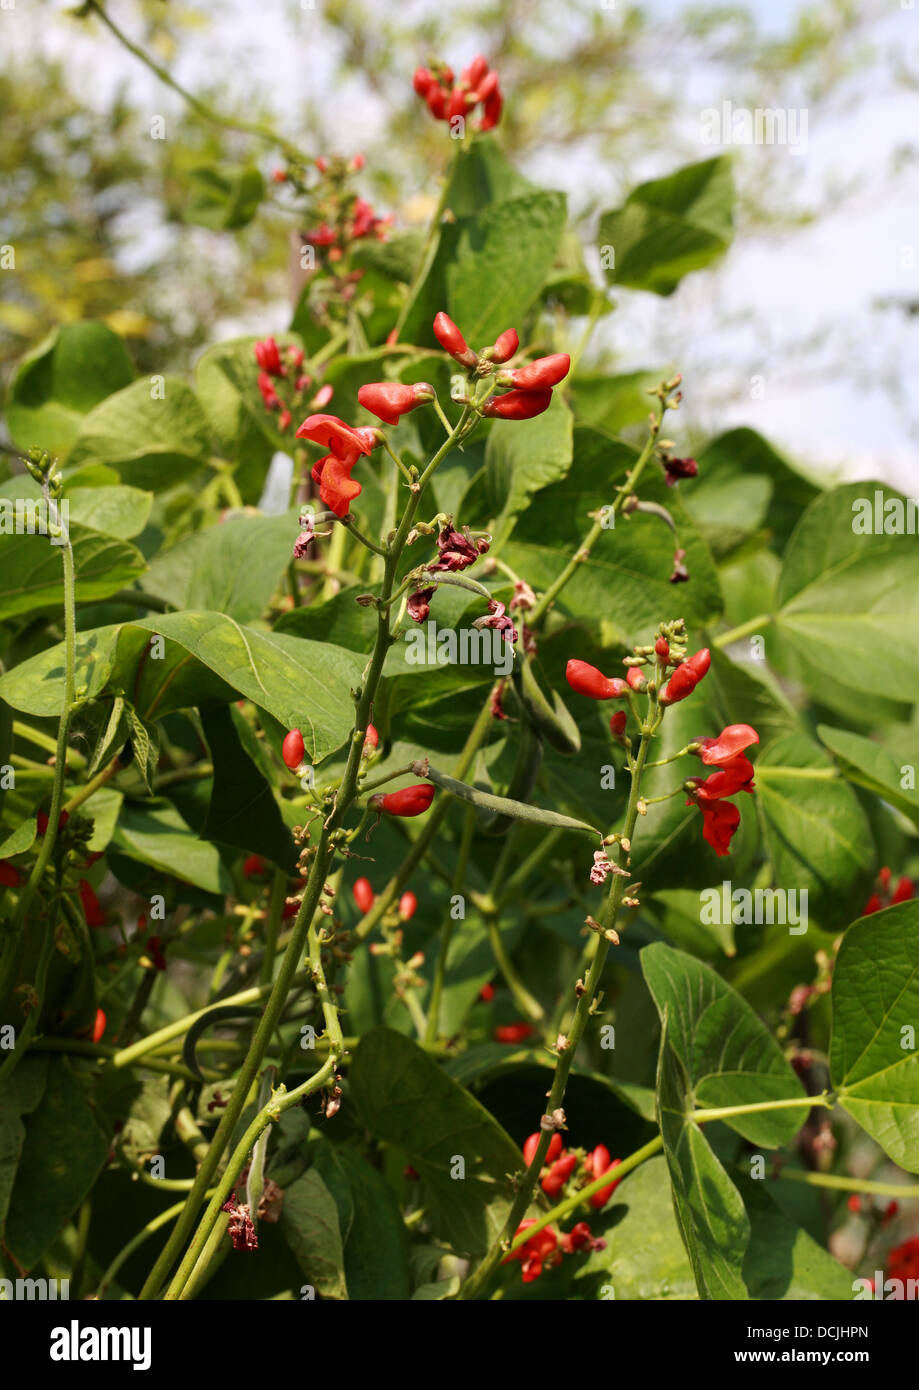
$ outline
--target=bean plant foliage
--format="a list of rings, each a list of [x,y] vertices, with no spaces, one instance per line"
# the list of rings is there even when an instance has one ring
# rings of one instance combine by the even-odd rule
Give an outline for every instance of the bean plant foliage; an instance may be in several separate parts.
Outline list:
[[[21,358],[8,391],[0,502],[0,1256],[3,1277],[71,1280],[70,1297],[370,1300],[847,1299],[878,1270],[919,1275],[915,1197],[919,1160],[919,961],[917,729],[910,710],[919,677],[919,556],[907,500],[880,482],[832,486],[746,427],[681,446],[681,393],[706,390],[671,364],[584,365],[593,327],[624,296],[668,296],[730,252],[735,221],[731,161],[720,155],[643,184],[600,217],[594,245],[580,244],[560,193],[534,185],[501,154],[499,76],[478,58],[458,78],[440,62],[415,73],[419,119],[443,122],[438,208],[424,234],[404,229],[361,196],[362,157],[284,155],[271,180],[252,165],[197,171],[182,215],[228,236],[275,196],[298,229],[303,285],[289,321],[209,346],[191,375],[139,376],[119,336],[100,322],[67,323]]]

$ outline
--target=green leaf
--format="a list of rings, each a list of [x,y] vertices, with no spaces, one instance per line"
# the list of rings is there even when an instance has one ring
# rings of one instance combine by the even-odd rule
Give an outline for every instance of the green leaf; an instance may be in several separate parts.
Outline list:
[[[699,1127],[692,1121],[693,1099],[691,1078],[681,1057],[670,1041],[666,1005],[663,1014],[657,1084],[659,1125],[671,1181],[675,1214],[702,1299],[744,1301],[749,1297],[741,1272],[751,1227],[741,1197]]]
[[[694,1103],[706,1108],[800,1099],[805,1092],[771,1033],[763,1025],[747,1002],[709,966],[662,943],[653,943],[641,951],[642,970],[662,1021],[667,1014],[669,1021],[669,1044],[683,1068],[686,1114],[691,1115]],[[723,1120],[751,1143],[771,1148],[790,1142],[807,1116],[801,1107],[728,1117]]]
[[[639,514],[621,519],[599,538],[588,561],[581,563],[555,602],[558,614],[583,619],[596,628],[603,643],[633,643],[659,623],[662,615],[677,610],[691,626],[707,623],[722,610],[722,600],[717,573],[708,550],[674,492],[666,487],[659,469],[656,478],[649,468],[641,483],[642,498],[664,504],[674,517],[677,536],[656,516]],[[545,589],[555,580],[581,545],[594,513],[613,502],[614,490],[637,458],[633,448],[587,426],[574,428],[574,462],[565,478],[539,491],[519,519],[501,557],[535,588]],[[669,581],[676,544],[685,549],[691,582],[680,585],[678,595]]]
[[[519,1168],[521,1160],[517,1146],[479,1102],[457,1085],[415,1042],[390,1029],[373,1029],[360,1040],[350,1072],[351,1093],[362,1122],[377,1139],[403,1148],[430,1193],[429,1211],[436,1230],[445,1234],[455,1250],[471,1256],[484,1254],[501,1229],[513,1196],[506,1176]],[[465,1161],[465,1177],[451,1177],[451,1171],[458,1172],[457,1159]]]
[[[209,164],[192,169],[187,173],[191,186],[191,196],[184,209],[184,220],[216,230],[233,230],[243,227],[252,221],[264,196],[264,183],[258,167],[250,165]]]
[[[490,553],[497,553],[512,529],[517,516],[525,509],[534,493],[566,476],[572,461],[573,430],[571,414],[556,391],[549,409],[536,419],[525,421],[495,421],[490,430],[486,446],[484,472],[476,479],[476,487],[482,489],[482,503],[491,509],[493,542]]]
[[[853,1291],[852,1272],[840,1264],[782,1210],[765,1189],[762,1181],[745,1178],[739,1184],[750,1221],[750,1237],[743,1265],[743,1277],[752,1298],[757,1300],[814,1301],[851,1300]]]
[[[833,772],[832,764],[817,744],[801,733],[774,740],[756,760],[756,794],[762,814],[766,848],[772,863],[772,880],[779,887],[808,892],[808,919],[831,930],[840,915],[849,913],[851,901],[867,891],[875,869],[875,850],[869,822],[853,790],[840,778],[825,775]]]
[[[919,548],[913,535],[857,532],[865,500],[872,502],[876,492],[889,502],[905,503],[901,495],[872,482],[857,482],[820,495],[807,508],[788,543],[776,596],[777,610],[769,646],[770,659],[782,673],[800,679],[820,701],[844,712],[857,705],[866,684],[890,699],[913,702],[919,679]],[[883,679],[877,682],[871,675],[883,667]]]
[[[687,273],[707,267],[724,253],[732,240],[734,191],[730,160],[724,155],[683,168],[664,178],[644,183],[633,190],[622,207],[602,215],[597,235],[601,248],[612,247],[615,264],[605,269],[608,281],[669,296]]]
[[[83,417],[108,396],[130,384],[134,376],[133,366],[120,338],[104,324],[92,321],[65,325],[56,329],[23,359],[12,382],[6,409],[7,426],[14,444],[25,452],[35,445],[60,456],[67,453],[79,433]]]
[[[291,833],[284,821],[270,785],[242,744],[234,710],[227,705],[208,705],[201,708],[202,724],[214,767],[213,785],[206,821],[201,833],[204,838],[263,855],[278,866],[292,872],[296,864],[297,853]]]
[[[244,624],[260,618],[274,595],[291,555],[297,531],[296,513],[270,516],[241,516],[209,527],[184,538],[153,560],[144,583],[145,591],[163,598],[178,609],[200,609],[218,611]]]
[[[0,619],[47,609],[61,609],[63,605],[63,569],[62,548],[52,543],[52,538],[37,534],[2,535],[2,565],[0,569]],[[147,567],[141,551],[129,543],[72,523],[69,530],[75,565],[75,596],[79,604],[107,597],[133,582]]]
[[[33,1267],[86,1196],[101,1170],[108,1152],[108,1142],[85,1095],[66,1058],[52,1057],[48,1065],[47,1080],[40,1104],[25,1120],[26,1132],[7,1217],[4,1245],[19,1265],[28,1270]]]
[[[525,803],[490,794],[452,778],[428,765],[424,773],[418,770],[418,775],[422,775],[450,794],[473,805],[480,810],[549,827],[582,831],[600,837],[601,833],[597,828],[570,817]]]
[[[669,1181],[666,1157],[660,1156],[649,1160],[625,1178],[597,1219],[591,1216],[591,1233],[606,1240],[606,1249],[590,1253],[578,1274],[572,1290],[577,1294],[587,1281],[612,1286],[616,1301],[638,1301],[693,1300],[697,1298],[697,1286],[672,1205],[663,1196]]]
[[[34,1112],[40,1104],[45,1089],[48,1059],[35,1055],[24,1058],[0,1092],[0,1247],[4,1244],[5,1224],[20,1158],[26,1137],[26,1128],[24,1117]]]
[[[392,1190],[383,1176],[354,1149],[345,1146],[335,1148],[336,1158],[346,1177],[353,1206],[353,1216],[344,1244],[344,1265],[349,1297],[354,1300],[392,1301],[408,1299],[411,1287],[408,1259],[408,1242],[403,1216]]]
[[[699,476],[679,486],[686,508],[719,558],[729,555],[742,543],[762,528],[767,529],[769,544],[781,554],[803,511],[820,492],[820,486],[787,460],[761,435],[748,427],[729,431],[708,442],[697,457]]]
[[[280,1219],[281,1230],[305,1278],[323,1298],[340,1301],[348,1298],[344,1267],[344,1257],[337,1206],[329,1190],[315,1169],[311,1168],[286,1189]]]
[[[916,1053],[916,1030],[919,1017],[919,901],[908,901],[856,921],[843,936],[833,974],[830,1074],[839,1102],[899,1166],[912,1173],[919,1173],[919,1058]]]
[[[647,391],[674,375],[674,370],[662,367],[656,370],[611,375],[607,373],[579,373],[570,380],[570,395],[576,420],[579,425],[590,425],[615,435],[620,433],[630,426],[646,426],[651,402]]]
[[[138,714],[146,720],[209,701],[227,702],[244,695],[286,727],[301,729],[308,755],[316,763],[342,745],[354,724],[349,692],[358,686],[366,659],[331,645],[246,628],[220,613],[185,612],[77,633],[76,684],[85,686],[89,697],[116,690],[129,691]],[[35,715],[58,715],[63,697],[62,643],[17,666],[0,679],[0,694],[10,705]],[[162,650],[153,639],[159,634],[163,639]]]
[[[121,852],[164,873],[212,893],[223,894],[232,891],[232,884],[214,845],[198,838],[170,802],[161,799],[140,804],[124,803],[112,843]]]
[[[503,1043],[484,1043],[472,1047],[445,1062],[445,1068],[458,1083],[466,1087],[475,1082],[490,1080],[523,1067],[536,1066],[551,1072],[556,1064],[552,1055],[537,1048],[516,1049]],[[587,1078],[644,1119],[652,1122],[656,1119],[655,1092],[649,1088],[620,1080],[592,1070],[575,1062],[570,1074]],[[455,1032],[456,1028],[451,1026],[448,1031]],[[448,965],[448,978],[452,977]]]
[[[206,418],[194,393],[180,378],[170,376],[138,381],[109,397],[91,411],[84,419],[70,456],[71,465],[93,461],[116,468],[123,483],[156,491],[164,491],[206,464],[211,455],[210,434]]]
[[[821,740],[834,756],[841,771],[847,779],[867,789],[898,809],[919,828],[919,790],[902,787],[902,768],[892,753],[872,740],[846,730],[834,728],[827,725],[819,725],[817,731]]]
[[[139,534],[147,524],[153,501],[152,494],[135,488],[89,481],[88,477],[96,467],[102,473],[116,480],[118,475],[99,464],[81,471],[75,476],[82,481],[65,483],[66,518],[71,526],[75,524],[125,540]],[[0,484],[0,501],[7,499],[24,503],[42,498],[41,486],[27,474],[18,474]],[[29,516],[28,507],[13,508],[13,519],[18,510]]]

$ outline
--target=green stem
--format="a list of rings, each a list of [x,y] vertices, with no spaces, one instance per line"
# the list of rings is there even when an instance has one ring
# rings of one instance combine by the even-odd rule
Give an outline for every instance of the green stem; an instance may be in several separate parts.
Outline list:
[[[441,932],[438,954],[427,1011],[427,1024],[424,1036],[425,1042],[432,1043],[437,1039],[440,1010],[445,978],[447,959],[455,920],[448,910]],[[464,821],[459,853],[451,884],[451,899],[462,891],[471,844],[475,828],[475,811],[471,805],[467,810]]]
[[[273,878],[265,931],[265,944],[260,971],[259,978],[261,986],[270,986],[272,979],[278,938],[286,895],[287,874],[281,869],[275,869]]]
[[[829,1109],[833,1109],[834,1101],[827,1091],[817,1095],[810,1095],[789,1099],[770,1101],[707,1109],[703,1108],[693,1111],[689,1117],[694,1123],[701,1124],[731,1118],[742,1115],[788,1109],[821,1107]]]
[[[120,756],[116,755],[103,769],[80,788],[65,804],[62,809],[70,816],[100,788],[113,778],[120,769]]]
[[[281,149],[287,158],[301,166],[307,166],[311,161],[297,147],[266,125],[228,117],[218,112],[179,85],[168,72],[138,45],[131,41],[109,16],[99,0],[85,0],[91,11],[97,15],[120,43],[146,66],[167,86],[175,92],[201,117],[224,128],[251,135]]]
[[[772,623],[772,616],[766,613],[762,613],[724,633],[717,635],[713,640],[713,645],[719,648],[725,648],[741,638],[757,632],[757,630]]]
[[[501,1261],[503,1247],[516,1230],[529,1205],[546,1156],[554,1128],[541,1128],[541,1137],[532,1161],[517,1186],[517,1193],[502,1230],[476,1271],[460,1290],[457,1299],[468,1301],[476,1297]],[[546,1116],[551,1116],[562,1107],[568,1077],[579,1045],[595,1002],[610,943],[605,936],[598,935],[593,960],[567,1035],[567,1046],[558,1055],[552,1084],[545,1109]],[[624,837],[631,841],[637,819],[641,777],[656,724],[656,705],[652,697],[648,724],[644,726],[635,765],[623,832]],[[626,881],[623,875],[615,875],[599,918],[599,925],[605,931],[615,927]],[[624,867],[628,857],[620,843],[615,847],[620,866]]]
[[[181,1213],[184,1207],[185,1202],[178,1202],[157,1215],[145,1224],[138,1233],[130,1239],[114,1258],[104,1272],[95,1291],[95,1300],[101,1300],[105,1291],[114,1280],[120,1269],[135,1251],[151,1236]]]
[[[541,1023],[545,1016],[543,1008],[526,987],[518,973],[505,948],[500,932],[497,917],[493,914],[487,913],[485,919],[491,950],[502,976],[518,1007],[528,1019],[535,1023]]]
[[[908,1185],[882,1182],[793,1169],[781,1169],[775,1176],[775,1180],[789,1180],[823,1188],[910,1200],[919,1197],[919,1185],[915,1184]]]

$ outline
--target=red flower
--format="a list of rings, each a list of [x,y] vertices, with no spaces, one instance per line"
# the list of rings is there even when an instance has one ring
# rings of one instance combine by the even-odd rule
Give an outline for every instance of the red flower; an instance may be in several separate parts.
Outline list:
[[[289,769],[294,770],[299,767],[304,757],[305,747],[302,735],[299,729],[293,729],[285,736],[282,746],[282,758]]]
[[[566,354],[553,354],[534,361],[505,375],[512,386],[528,391],[556,386],[567,375],[570,368],[570,356]]]
[[[578,1154],[573,1151],[563,1151],[561,1155],[552,1163],[547,1174],[541,1180],[541,1185],[545,1193],[551,1197],[557,1196],[563,1189],[576,1168],[578,1161]]]
[[[362,432],[348,425],[336,416],[321,413],[309,416],[297,430],[296,437],[305,438],[318,445],[329,449],[334,457],[351,467],[361,455],[368,455],[374,446],[364,436]]]
[[[433,801],[435,789],[431,782],[413,785],[384,795],[377,793],[370,798],[370,805],[372,809],[400,817],[414,817],[427,811]]]
[[[619,678],[608,678],[597,668],[583,661],[571,658],[566,665],[566,680],[573,691],[592,699],[601,700],[620,698],[627,694],[628,688],[627,682]]]
[[[482,413],[485,417],[519,421],[534,418],[548,409],[552,396],[552,389],[547,387],[543,389],[525,390],[512,390],[499,397],[491,398],[482,409]]]
[[[481,987],[478,998],[483,1002],[489,1002],[494,998],[495,992],[495,988],[492,983],[488,982]]]
[[[369,880],[364,876],[355,881],[352,890],[355,902],[362,915],[366,915],[372,908],[375,900],[375,896]]]
[[[527,1167],[531,1165],[535,1156],[542,1134],[538,1131],[528,1136],[523,1146],[523,1157]],[[562,1150],[562,1135],[557,1131],[552,1134],[544,1163],[551,1163],[558,1157]]]
[[[46,832],[49,824],[49,817],[44,811],[38,810],[36,817],[38,834],[43,836]],[[69,820],[69,813],[63,810],[60,813],[58,821],[58,831],[62,830]]]
[[[564,1252],[570,1254],[582,1249],[594,1247],[594,1243],[589,1225],[582,1221],[575,1224],[570,1232],[562,1235],[561,1245]]]
[[[267,409],[271,410],[279,408],[280,404],[280,400],[276,393],[271,376],[264,372],[260,372],[257,379],[258,387],[262,396],[263,402]]]
[[[261,856],[257,854],[252,854],[245,859],[243,866],[243,873],[246,878],[260,877],[264,873],[265,867],[264,862]]]
[[[16,867],[6,860],[0,860],[0,885],[8,887],[17,887],[21,880],[20,874]]]
[[[698,473],[698,466],[696,460],[692,458],[668,458],[664,460],[665,480],[668,486],[674,487],[681,479],[695,477]]]
[[[96,1012],[93,1028],[92,1039],[93,1043],[98,1043],[101,1039],[105,1031],[106,1025],[106,1015],[102,1009],[98,1008]]]
[[[514,1260],[521,1260],[523,1267],[522,1276],[524,1282],[533,1282],[541,1273],[545,1262],[556,1263],[549,1258],[557,1251],[557,1237],[550,1227],[544,1227],[511,1254],[505,1257],[502,1263],[507,1263]],[[515,1233],[515,1238],[535,1224],[535,1217],[521,1222]]]
[[[435,119],[450,119],[457,116],[464,116],[481,104],[482,115],[474,127],[483,132],[492,129],[500,118],[502,103],[497,72],[489,70],[486,58],[479,56],[461,72],[460,81],[454,86],[454,72],[446,65],[438,66],[435,73],[424,67],[416,69],[413,78],[413,90],[425,100]]]
[[[888,1255],[886,1274],[888,1278],[896,1278],[905,1281],[909,1279],[919,1279],[919,1236],[910,1239],[891,1250]]]
[[[697,802],[703,816],[703,837],[720,858],[729,854],[730,840],[740,824],[740,810],[733,802],[715,801],[709,803]],[[687,805],[694,804],[688,801]]]
[[[754,772],[753,765],[742,753],[725,762],[723,769],[712,774],[704,780],[690,778],[695,787],[693,794],[700,802],[710,802],[734,795],[743,790],[752,793]]]
[[[78,889],[87,925],[91,927],[103,927],[106,923],[106,918],[93,889],[87,880],[80,879]]]
[[[372,723],[368,723],[365,734],[364,747],[371,750],[376,749],[379,743],[379,737],[378,732]]]
[[[724,767],[740,753],[753,744],[759,742],[759,735],[751,726],[744,724],[734,724],[724,728],[717,738],[704,738],[697,740],[701,748],[701,761],[707,765],[718,765]]]
[[[703,648],[677,667],[660,697],[660,705],[668,706],[685,698],[691,694],[699,682],[708,672],[711,662],[709,649]]]
[[[897,904],[913,899],[915,888],[912,880],[903,875],[899,880],[891,900],[892,904]]]
[[[441,311],[436,314],[433,323],[433,332],[441,346],[460,364],[468,367],[476,365],[476,354],[469,349],[462,334],[457,326],[445,312]]]
[[[427,383],[408,384],[396,383],[371,383],[360,388],[358,392],[358,400],[361,405],[389,425],[396,425],[402,415],[424,404],[430,403],[436,395],[433,386]]]
[[[623,710],[619,710],[610,718],[610,732],[617,741],[622,741],[627,722],[627,713]]]
[[[411,919],[417,909],[417,896],[410,890],[408,890],[401,895],[398,906],[399,916],[403,922]]]
[[[314,481],[318,481],[320,498],[327,508],[340,518],[348,514],[350,504],[362,491],[362,485],[350,476],[355,461],[345,462],[332,453],[315,463],[310,473]]]
[[[511,1044],[522,1042],[534,1034],[535,1030],[531,1024],[521,1021],[506,1025],[501,1025],[495,1028],[494,1033],[495,1040],[502,1043]]]
[[[482,354],[494,363],[501,364],[511,359],[517,351],[519,346],[519,338],[515,329],[510,328],[499,335],[492,347]]]
[[[647,685],[647,681],[642,672],[640,667],[629,667],[627,674],[627,683],[630,688],[639,693],[645,689]]]
[[[609,1173],[621,1164],[621,1159],[610,1160],[609,1150],[602,1143],[594,1149],[585,1162],[585,1168],[593,1181]],[[605,1206],[621,1179],[617,1179],[609,1185],[599,1190],[588,1199],[589,1205],[595,1209],[601,1209]]]
[[[272,376],[282,376],[282,367],[278,345],[273,337],[267,337],[266,339],[258,341],[254,344],[254,355],[257,362],[262,371]]]

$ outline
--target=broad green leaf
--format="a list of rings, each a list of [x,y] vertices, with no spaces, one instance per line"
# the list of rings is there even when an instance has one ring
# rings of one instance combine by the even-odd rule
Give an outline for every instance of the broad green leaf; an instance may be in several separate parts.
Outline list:
[[[675,374],[673,369],[662,368],[652,371],[640,371],[612,375],[605,373],[580,373],[571,379],[570,390],[573,411],[578,424],[592,426],[617,435],[631,426],[646,426],[653,401],[647,392]]]
[[[849,913],[852,901],[867,891],[875,868],[875,849],[868,820],[853,790],[840,778],[821,748],[803,734],[793,734],[773,741],[756,760],[756,796],[762,813],[765,847],[772,863],[772,879],[775,887],[808,893],[808,918],[828,929],[835,927],[840,913]]]
[[[592,1233],[606,1240],[606,1249],[591,1253],[576,1276],[573,1290],[577,1295],[586,1282],[611,1287],[616,1301],[641,1301],[694,1300],[698,1297],[696,1282],[671,1202],[664,1197],[669,1180],[667,1159],[660,1155],[649,1160],[624,1179],[598,1219],[592,1215],[590,1221]]]
[[[597,237],[602,249],[612,248],[613,264],[605,267],[608,281],[669,296],[687,273],[707,267],[724,253],[732,240],[734,190],[729,157],[720,156],[682,168],[666,177],[640,185],[631,192],[623,206],[601,216]]]
[[[668,1008],[664,1006],[657,1083],[659,1125],[670,1176],[675,1213],[701,1299],[745,1301],[749,1296],[741,1273],[751,1227],[741,1197],[700,1128],[692,1121],[693,1089],[687,1066],[669,1039]]]
[[[195,391],[211,428],[217,437],[222,457],[235,462],[237,466],[234,476],[246,503],[256,503],[259,499],[272,450],[274,420],[266,409],[257,388],[258,367],[254,355],[254,335],[218,343],[207,350],[197,361],[194,373]],[[278,343],[287,343],[288,335],[281,335]]]
[[[211,454],[210,434],[205,416],[192,390],[180,378],[168,376],[138,381],[109,397],[90,412],[84,419],[70,456],[70,463],[99,462],[116,468],[123,483],[156,491],[164,491],[207,464]]]
[[[47,1080],[40,1104],[25,1120],[26,1133],[6,1220],[5,1247],[23,1269],[31,1270],[91,1189],[106,1159],[109,1148],[94,1111],[66,1059],[54,1056],[48,1063]]]
[[[75,524],[125,540],[138,535],[147,524],[153,501],[153,494],[134,488],[108,483],[96,483],[88,480],[95,467],[79,471],[75,480],[66,481],[64,496],[67,506],[66,518],[71,526]],[[0,484],[0,505],[6,500],[20,501],[20,507],[11,513],[14,520],[17,510],[22,511],[24,521],[31,513],[26,504],[43,496],[40,485],[26,473],[20,473]],[[99,464],[98,471],[109,475],[110,470]],[[117,474],[111,471],[111,478],[117,479]]]
[[[292,836],[284,821],[270,785],[243,746],[231,705],[208,705],[201,709],[202,724],[214,767],[213,785],[206,821],[201,833],[204,838],[263,855],[279,866],[291,871],[295,867],[297,855]]]
[[[674,492],[665,486],[660,470],[648,471],[641,483],[642,497],[663,504],[672,513],[677,529],[676,538],[660,517],[640,514],[620,519],[600,536],[588,560],[579,565],[556,601],[555,612],[584,620],[595,627],[604,642],[633,642],[660,622],[662,616],[679,613],[692,626],[708,622],[721,612],[722,601],[717,574],[708,550]],[[539,491],[515,526],[501,557],[535,588],[546,588],[562,572],[592,526],[592,515],[613,502],[615,488],[636,459],[633,448],[586,426],[574,430],[574,458],[567,477]],[[684,548],[691,581],[676,587],[669,583],[675,546]]]
[[[919,901],[909,901],[860,919],[845,932],[833,972],[830,1075],[840,1103],[900,1167],[919,1174],[919,1058],[916,1053],[916,1032],[919,1019]]]
[[[162,872],[213,893],[222,894],[232,891],[232,884],[214,845],[197,838],[172,804],[163,798],[145,803],[124,803],[112,843],[123,853]]]
[[[844,1267],[783,1211],[764,1188],[763,1181],[746,1178],[739,1183],[750,1222],[750,1237],[743,1265],[743,1277],[751,1298],[758,1300],[812,1301],[847,1300],[852,1298],[852,1272]]]
[[[748,427],[729,431],[709,441],[698,456],[699,476],[679,485],[686,508],[720,559],[762,528],[766,528],[769,542],[777,552],[781,552],[805,508],[819,493],[820,487],[786,459],[761,435]]]
[[[281,1229],[305,1278],[324,1299],[341,1300],[349,1298],[344,1269],[344,1258],[337,1206],[330,1192],[316,1170],[311,1168],[286,1189],[280,1219]]]
[[[11,1195],[14,1187],[18,1165],[26,1136],[25,1117],[35,1111],[41,1101],[45,1088],[48,1059],[34,1054],[24,1058],[0,1091],[0,1246],[4,1243],[5,1224]]]
[[[344,1243],[344,1266],[349,1296],[353,1300],[395,1301],[407,1299],[410,1295],[407,1235],[402,1213],[391,1188],[382,1174],[354,1149],[347,1146],[337,1146],[335,1154],[347,1180],[353,1207],[353,1217]]]
[[[62,547],[52,544],[52,538],[37,534],[0,535],[0,619],[47,609],[63,609],[63,568]],[[105,598],[132,583],[146,568],[144,557],[136,547],[127,542],[73,523],[69,529],[75,567],[75,594],[78,604]]]
[[[695,1104],[707,1108],[800,1099],[805,1092],[774,1038],[745,1000],[709,966],[662,943],[653,943],[641,952],[641,968],[662,1020],[667,1013],[669,1021],[669,1045],[679,1059],[683,1071],[687,1115]],[[800,1107],[728,1117],[723,1121],[753,1144],[772,1148],[791,1141],[806,1117],[806,1111]]]
[[[351,1093],[362,1122],[378,1140],[404,1148],[430,1194],[429,1210],[436,1229],[448,1238],[455,1251],[481,1256],[502,1228],[512,1197],[507,1175],[520,1167],[520,1153],[513,1141],[479,1102],[456,1084],[415,1042],[390,1029],[374,1029],[363,1036],[350,1069]],[[466,1177],[452,1177],[462,1159]]]
[[[153,560],[144,582],[145,591],[165,599],[177,609],[200,609],[221,612],[241,623],[251,622],[261,617],[276,591],[282,575],[291,558],[294,541],[298,530],[296,513],[277,516],[240,516],[185,537]]]
[[[354,724],[349,692],[358,685],[366,660],[335,646],[246,628],[220,613],[189,612],[170,614],[77,634],[76,684],[85,686],[89,697],[118,689],[130,692],[138,714],[146,720],[208,701],[227,702],[242,695],[270,713],[285,728],[300,727],[309,757],[316,763],[343,744]],[[63,697],[62,644],[24,662],[0,679],[0,694],[12,706],[35,715],[58,715]]]
[[[875,524],[884,518],[884,503],[906,504],[900,494],[873,482],[858,482],[821,494],[807,507],[787,546],[777,592],[774,626],[767,643],[769,658],[782,673],[800,679],[821,702],[845,713],[862,700],[861,689],[878,690],[889,699],[913,702],[919,680],[919,546],[914,535],[880,532]],[[859,531],[868,503],[870,532]],[[879,516],[873,500],[877,492],[882,500]]]
[[[133,366],[121,339],[104,324],[93,321],[64,325],[56,329],[22,360],[12,383],[6,409],[7,426],[14,444],[24,451],[34,446],[45,448],[60,456],[68,451],[79,433],[83,417],[108,396],[129,385],[134,377]]]
[[[519,513],[525,509],[534,493],[566,476],[572,461],[572,416],[558,394],[554,393],[549,410],[530,421],[496,421],[489,432],[485,455],[485,469],[475,485],[483,490],[483,503],[494,517],[492,553],[500,548],[510,532]]]
[[[850,781],[867,789],[898,809],[919,828],[919,792],[913,787],[903,787],[902,768],[892,753],[872,740],[845,730],[820,724],[817,731],[821,740],[835,758],[843,775]]]
[[[258,167],[248,165],[212,164],[191,169],[187,174],[191,185],[191,196],[183,209],[186,221],[217,230],[235,230],[250,223],[257,212],[264,194],[264,183]]]

